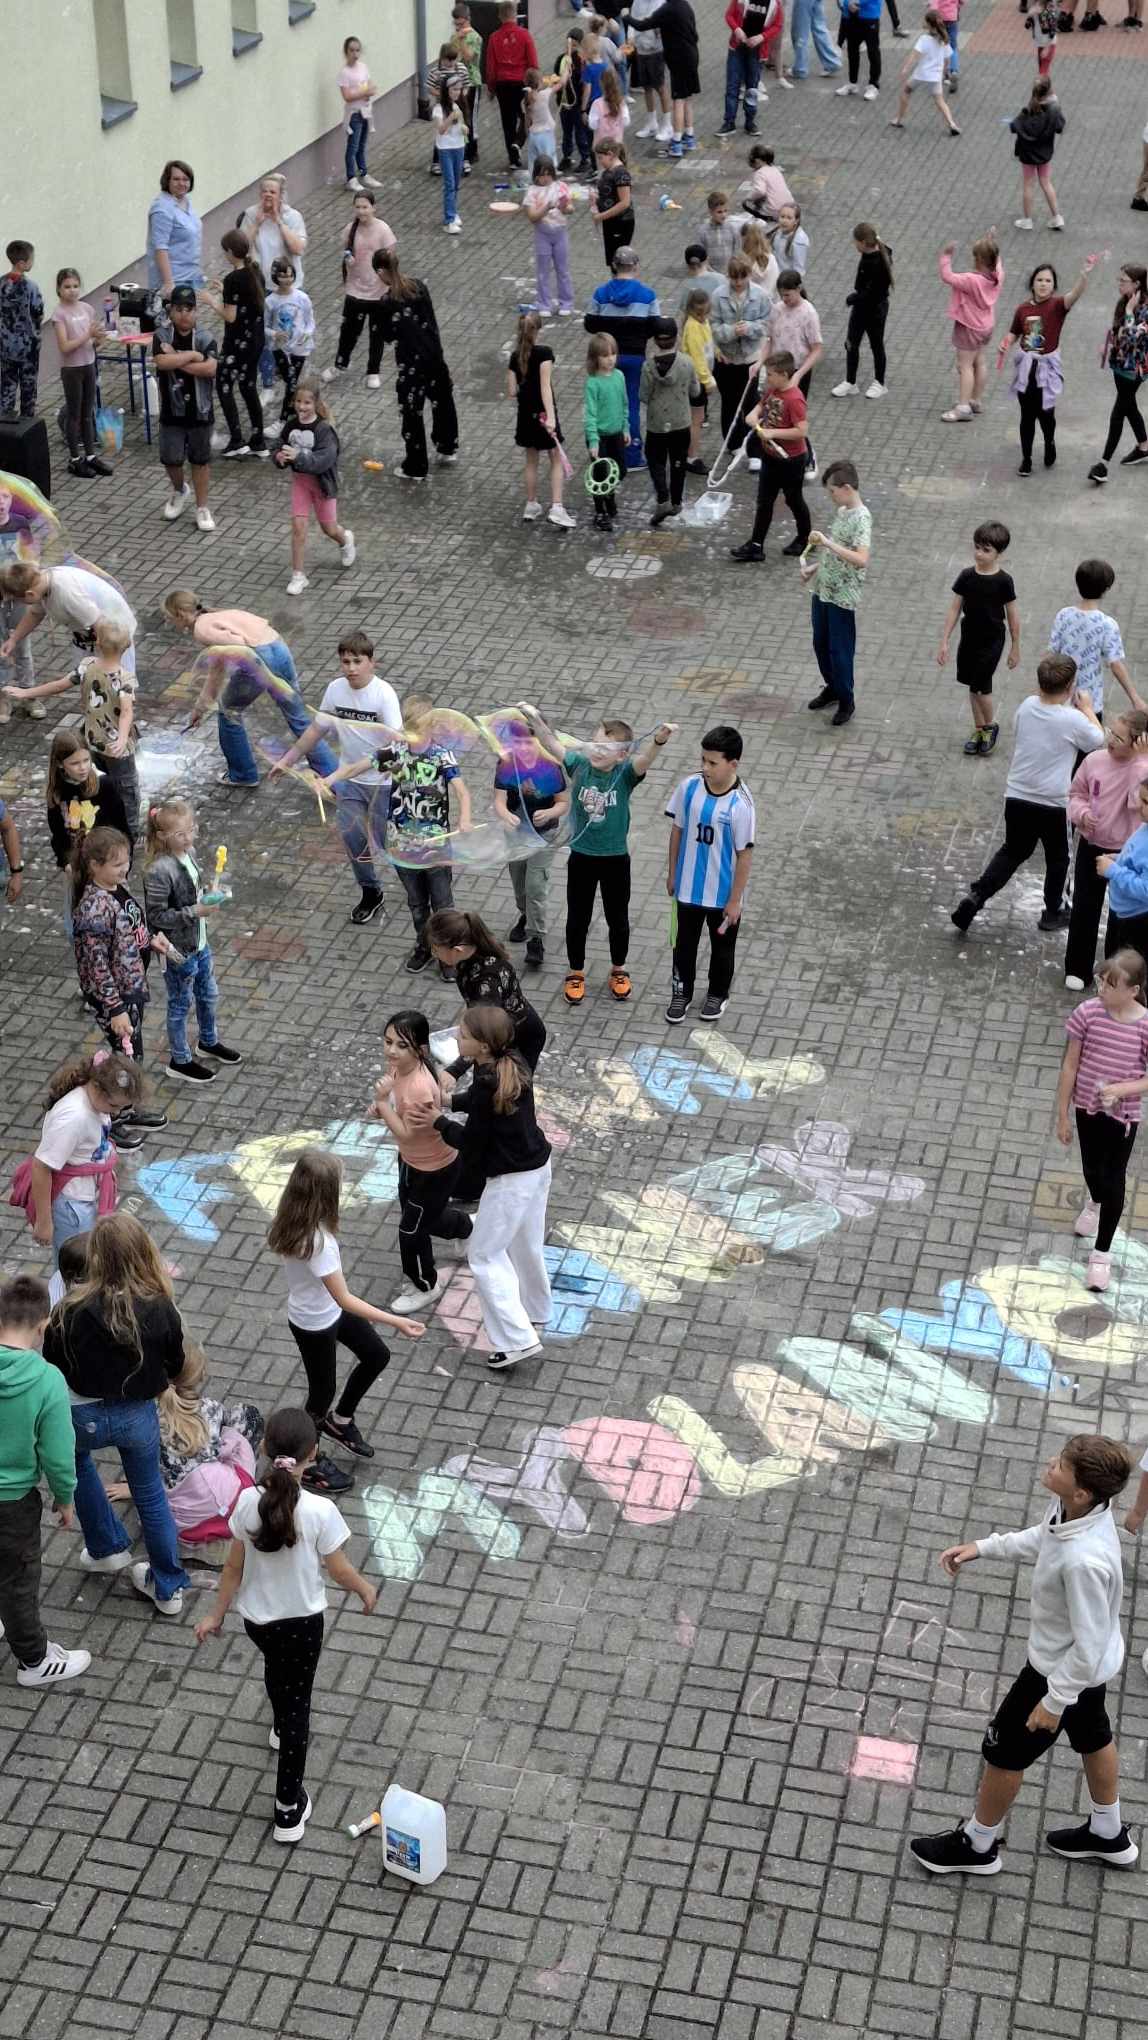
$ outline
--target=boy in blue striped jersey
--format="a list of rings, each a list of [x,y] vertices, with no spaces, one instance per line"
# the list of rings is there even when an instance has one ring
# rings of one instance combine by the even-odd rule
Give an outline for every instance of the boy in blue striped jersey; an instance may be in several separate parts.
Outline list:
[[[665,810],[671,822],[666,890],[674,901],[673,991],[665,1016],[670,1024],[681,1024],[693,1001],[698,947],[703,926],[709,929],[710,957],[707,995],[698,1016],[705,1022],[717,1022],[725,1010],[733,981],[736,943],[752,859],[755,821],[753,798],[738,776],[743,749],[741,734],[730,726],[720,725],[704,734],[701,744],[701,771],[681,781]]]

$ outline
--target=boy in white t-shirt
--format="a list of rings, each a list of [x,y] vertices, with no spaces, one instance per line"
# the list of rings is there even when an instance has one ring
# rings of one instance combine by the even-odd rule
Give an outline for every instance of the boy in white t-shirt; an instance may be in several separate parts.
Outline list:
[[[888,124],[894,127],[903,127],[911,93],[915,86],[923,86],[932,97],[952,136],[961,134],[944,99],[944,84],[949,71],[951,52],[947,24],[935,10],[930,8],[925,14],[925,30],[916,40],[903,68],[901,79],[901,92],[896,116]]]
[[[1078,752],[1090,753],[1104,745],[1104,733],[1087,696],[1077,691],[1075,660],[1053,652],[1040,661],[1037,671],[1038,692],[1022,701],[1014,722],[1015,737],[1005,793],[1005,840],[949,918],[962,934],[989,899],[1002,889],[1041,844],[1045,859],[1044,909],[1037,926],[1046,933],[1068,927],[1069,915],[1062,906],[1069,865],[1067,814],[1068,791]]]
[[[349,917],[354,925],[365,925],[383,912],[384,900],[379,864],[389,801],[381,792],[388,779],[376,761],[381,744],[380,730],[401,728],[401,707],[393,687],[374,672],[375,644],[362,632],[347,633],[337,645],[344,675],[326,688],[316,719],[271,771],[285,771],[315,748],[324,733],[336,737],[342,766],[368,761],[355,778],[342,780],[335,789],[337,819],[354,875],[361,888],[361,898]]]

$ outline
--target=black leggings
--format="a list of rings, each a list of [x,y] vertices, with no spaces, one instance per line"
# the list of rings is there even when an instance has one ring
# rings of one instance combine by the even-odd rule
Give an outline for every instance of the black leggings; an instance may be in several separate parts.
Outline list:
[[[340,370],[346,369],[358,343],[364,324],[368,326],[367,374],[378,374],[382,363],[385,341],[384,303],[368,301],[346,296],[344,300],[342,317],[336,350],[335,367]]]
[[[632,215],[629,219],[622,217],[607,220],[602,223],[605,267],[610,271],[616,253],[621,247],[630,245],[633,241],[636,225],[635,219]]]
[[[868,339],[872,352],[875,381],[884,384],[886,377],[886,354],[884,338],[889,302],[886,297],[875,300],[865,300],[850,307],[845,347],[845,366],[846,380],[854,384],[857,380],[861,340]]]
[[[1135,949],[1144,960],[1148,970],[1148,913],[1124,918],[1114,915],[1110,908],[1105,932],[1104,955],[1106,960],[1125,947]]]
[[[423,406],[429,401],[431,408],[431,432],[436,451],[441,455],[454,455],[458,450],[459,428],[451,377],[444,361],[424,373],[404,364],[399,367],[396,379],[396,394],[399,405],[404,452],[402,471],[409,476],[427,476],[429,465]]]
[[[681,507],[689,448],[690,431],[688,427],[662,433],[646,431],[645,449],[648,466],[659,505],[669,501],[675,511]]]
[[[284,394],[281,415],[281,422],[285,421],[293,409],[294,392],[307,366],[310,357],[306,355],[291,355],[280,349],[275,349],[274,354],[276,377],[284,383]]]
[[[1081,835],[1077,839],[1071,914],[1064,963],[1065,975],[1080,977],[1086,987],[1090,986],[1094,974],[1098,933],[1107,892],[1107,879],[1100,876],[1096,868],[1098,857],[1112,853],[1097,846]]]
[[[418,1289],[433,1289],[437,1276],[431,1236],[448,1239],[466,1239],[473,1228],[470,1217],[450,1203],[459,1177],[459,1164],[455,1162],[438,1171],[420,1171],[400,1161],[398,1188],[400,1205],[399,1248],[403,1273]]]
[[[1121,439],[1125,423],[1131,426],[1135,442],[1138,447],[1148,446],[1148,434],[1136,400],[1144,378],[1117,375],[1114,371],[1113,378],[1115,398],[1109,421],[1108,432],[1102,457],[1105,462],[1110,460]]]
[[[304,1770],[309,1739],[311,1698],[324,1636],[324,1616],[319,1612],[305,1617],[289,1618],[259,1625],[245,1619],[246,1632],[263,1657],[264,1680],[279,1741],[276,1792],[276,1803],[285,1810],[300,1807],[304,1794]]]
[[[804,546],[812,527],[810,514],[805,503],[803,481],[807,456],[802,452],[796,456],[779,458],[763,453],[758,482],[757,504],[751,542],[762,546],[770,526],[777,496],[782,495],[795,520],[797,535]]]
[[[515,1033],[514,1046],[533,1073],[536,1068],[547,1039],[547,1031],[544,1023],[535,1009],[527,1003],[525,1013],[515,1023]]]
[[[1028,384],[1018,395],[1020,416],[1019,433],[1022,456],[1025,460],[1031,460],[1034,444],[1036,425],[1040,425],[1046,451],[1055,450],[1056,419],[1055,406],[1045,409],[1042,404],[1042,393],[1035,374],[1031,372]]]
[[[249,416],[253,437],[262,439],[264,423],[258,380],[259,357],[250,355],[238,356],[224,355],[219,358],[216,388],[220,404],[232,442],[241,440],[242,433],[235,393],[237,389],[242,397]]]
[[[848,65],[849,83],[858,83],[862,45],[867,49],[869,82],[879,88],[881,77],[880,18],[860,20],[857,16],[845,15],[843,23]]]
[[[356,1362],[337,1406],[336,1414],[346,1419],[353,1416],[361,1399],[387,1365],[390,1357],[389,1349],[369,1322],[362,1317],[343,1311],[333,1324],[321,1330],[306,1330],[291,1324],[290,1328],[303,1361],[308,1385],[307,1410],[319,1427],[331,1409],[336,1387],[336,1348],[341,1344],[355,1356]]]
[[[1078,1110],[1075,1115],[1083,1172],[1090,1199],[1099,1205],[1100,1213],[1095,1245],[1098,1252],[1108,1253],[1125,1204],[1127,1169],[1136,1137],[1137,1125],[1123,1123],[1101,1111],[1089,1115]]]
[[[565,936],[568,966],[571,970],[582,971],[585,965],[586,946],[597,890],[601,888],[602,906],[608,928],[611,964],[618,969],[627,962],[630,934],[629,911],[631,887],[630,855],[596,856],[572,850],[569,856],[567,870],[567,912]]]
[[[65,428],[69,457],[75,459],[82,453],[90,455],[96,452],[95,410],[97,382],[97,370],[94,363],[78,367],[62,366],[60,372],[66,409]]]

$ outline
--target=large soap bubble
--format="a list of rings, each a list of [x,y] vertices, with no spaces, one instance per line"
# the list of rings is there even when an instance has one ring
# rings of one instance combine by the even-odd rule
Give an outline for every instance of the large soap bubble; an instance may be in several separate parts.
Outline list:
[[[60,564],[73,556],[58,515],[37,489],[23,477],[0,470],[0,566],[19,564],[49,565]]]

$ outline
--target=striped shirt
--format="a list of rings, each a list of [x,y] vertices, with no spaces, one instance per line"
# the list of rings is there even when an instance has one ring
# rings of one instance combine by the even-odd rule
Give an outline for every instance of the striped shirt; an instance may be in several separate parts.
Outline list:
[[[701,774],[682,780],[672,796],[665,812],[681,832],[674,882],[675,895],[681,903],[701,907],[724,907],[731,896],[737,853],[753,847],[755,819],[753,797],[739,779],[726,794],[714,795],[707,787]]]
[[[1141,1010],[1135,1019],[1125,1023],[1109,1017],[1099,999],[1084,1000],[1065,1021],[1068,1037],[1081,1043],[1081,1053],[1074,1086],[1073,1103],[1076,1110],[1090,1115],[1104,1110],[1096,1096],[1101,1084],[1137,1081],[1148,1075],[1148,1012]],[[1141,1099],[1137,1096],[1120,1100],[1108,1110],[1109,1115],[1126,1124],[1138,1124],[1141,1117]]]

